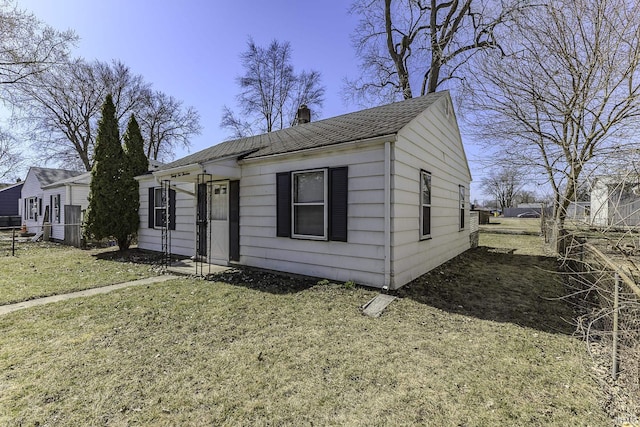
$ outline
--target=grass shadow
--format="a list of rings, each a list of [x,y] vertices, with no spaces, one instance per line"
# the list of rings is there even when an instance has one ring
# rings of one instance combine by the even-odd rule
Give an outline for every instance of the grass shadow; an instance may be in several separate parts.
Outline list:
[[[160,265],[162,262],[163,254],[159,252],[143,250],[136,248],[132,248],[121,251],[116,247],[103,250],[93,255],[96,259],[116,262],[141,264],[150,265]],[[176,256],[172,254],[172,258],[176,258]]]
[[[573,312],[569,304],[562,299],[566,293],[561,277],[556,271],[557,267],[556,258],[542,256],[514,255],[512,250],[480,247],[466,252],[413,281],[397,291],[398,296],[408,298],[450,312],[498,322],[507,322],[552,333],[572,334],[575,330],[571,323]]]

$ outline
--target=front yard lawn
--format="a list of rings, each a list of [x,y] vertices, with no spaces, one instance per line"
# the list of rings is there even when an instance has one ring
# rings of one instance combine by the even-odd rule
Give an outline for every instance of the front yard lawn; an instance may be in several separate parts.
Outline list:
[[[602,409],[602,394],[590,374],[592,364],[582,342],[568,335],[567,307],[553,298],[562,292],[556,280],[537,286],[544,275],[537,256],[507,255],[481,247],[413,283],[377,320],[361,315],[359,307],[378,293],[374,290],[333,285],[266,287],[244,278],[233,283],[183,279],[19,311],[0,317],[0,426],[37,425],[64,426],[89,425],[289,425],[564,426],[600,426],[612,424]],[[491,303],[484,311],[482,302]]]
[[[36,298],[66,293],[139,279],[157,275],[149,265],[130,262],[129,258],[119,255],[114,248],[83,250],[68,246],[52,243],[22,243],[18,245],[16,256],[5,255],[0,257],[0,305],[23,301]]]

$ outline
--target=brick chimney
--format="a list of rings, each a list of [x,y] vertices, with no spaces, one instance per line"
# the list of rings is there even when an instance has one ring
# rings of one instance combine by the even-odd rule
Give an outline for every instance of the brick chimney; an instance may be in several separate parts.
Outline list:
[[[306,104],[301,104],[297,112],[295,123],[297,124],[301,124],[308,123],[311,121],[311,111]]]

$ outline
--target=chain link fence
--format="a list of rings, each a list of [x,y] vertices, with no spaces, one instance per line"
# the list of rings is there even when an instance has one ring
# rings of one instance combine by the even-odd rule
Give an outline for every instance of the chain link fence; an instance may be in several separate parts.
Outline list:
[[[607,373],[610,385],[614,385],[631,397],[635,405],[640,404],[640,254],[638,242],[639,236],[636,231],[628,230],[621,232],[608,231],[605,233],[592,229],[558,232],[558,227],[549,220],[545,225],[545,235],[547,242],[555,248],[559,248],[560,271],[566,277],[567,299],[573,304],[576,311],[576,333],[582,336],[589,345],[588,349]]]

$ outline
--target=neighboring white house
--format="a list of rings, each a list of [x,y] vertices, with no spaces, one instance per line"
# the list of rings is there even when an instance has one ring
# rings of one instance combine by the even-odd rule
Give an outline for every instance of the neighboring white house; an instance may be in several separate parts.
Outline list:
[[[19,203],[22,220],[28,231],[34,233],[42,232],[44,222],[50,224],[50,238],[56,240],[79,246],[81,237],[81,227],[89,202],[91,172],[83,172],[35,167],[31,167],[24,182]],[[149,170],[156,170],[163,164],[154,160],[149,160]],[[66,236],[69,232],[74,236]]]
[[[591,191],[590,214],[591,224],[600,227],[608,227],[621,228],[636,227],[640,225],[640,177],[633,175],[618,176],[606,175],[596,176]]]
[[[51,223],[53,232],[58,234],[59,225],[64,225],[64,207],[73,203],[80,203],[80,200],[72,200],[66,186],[55,187],[51,184],[78,177],[82,172],[58,169],[31,167],[28,172],[22,188],[19,204],[21,217],[29,232],[37,233],[43,230],[43,222]]]
[[[138,244],[140,248],[195,257],[217,264],[239,264],[379,287],[398,288],[470,248],[469,215],[469,189],[471,177],[449,92],[440,92],[425,96],[292,127],[283,130],[221,143],[173,162],[152,173],[139,177],[141,206]]]
[[[55,240],[65,241],[65,230],[78,234],[76,240],[80,239],[80,232],[83,219],[83,214],[88,207],[89,202],[88,199],[90,190],[91,172],[84,172],[79,175],[64,179],[42,187],[44,202],[48,200],[51,214],[49,221],[51,225],[51,238]],[[73,225],[73,229],[68,227]]]

